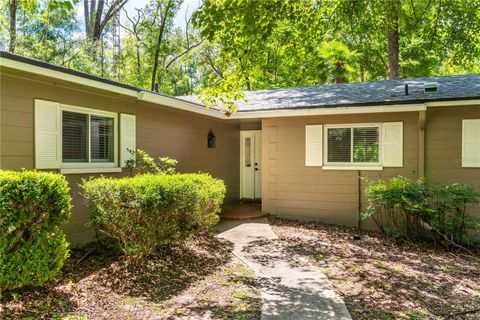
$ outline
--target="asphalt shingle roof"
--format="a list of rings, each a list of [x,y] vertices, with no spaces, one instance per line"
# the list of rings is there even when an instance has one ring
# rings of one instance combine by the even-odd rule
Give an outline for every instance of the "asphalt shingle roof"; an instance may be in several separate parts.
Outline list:
[[[417,103],[432,101],[469,99],[480,98],[480,74],[471,74],[467,75],[446,76],[365,82],[323,85],[307,87],[286,88],[267,90],[245,91],[246,101],[235,102],[239,112],[252,111],[266,111],[311,108],[329,108],[351,106],[382,105]],[[425,83],[437,82],[437,93],[424,93]],[[198,102],[194,96],[184,96],[179,98],[194,102]],[[405,87],[408,83],[408,95],[405,94]]]
[[[319,107],[358,106],[364,105],[397,104],[444,100],[469,99],[480,98],[480,74],[471,74],[469,75],[434,77],[397,80],[386,80],[380,81],[325,85],[309,87],[288,88],[282,89],[250,91],[246,92],[246,102],[237,102],[238,111],[252,111]],[[424,83],[438,82],[437,93],[424,93]],[[405,87],[408,83],[408,95],[405,94]]]

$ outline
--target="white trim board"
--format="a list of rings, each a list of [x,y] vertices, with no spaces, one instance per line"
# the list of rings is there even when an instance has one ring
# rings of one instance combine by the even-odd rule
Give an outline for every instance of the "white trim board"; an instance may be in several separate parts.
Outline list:
[[[142,92],[138,92],[138,100],[152,103],[177,109],[191,112],[220,119],[224,119],[227,117],[220,111],[216,110],[207,108],[200,105],[191,103],[180,99],[159,95],[145,91],[140,91]]]
[[[427,108],[434,107],[445,107],[466,106],[474,106],[476,105],[480,107],[480,99],[471,99],[469,100],[460,100],[440,101],[424,102],[427,107]]]
[[[33,65],[26,63],[17,61],[2,57],[0,57],[0,65],[5,67],[43,76],[51,77],[57,79],[66,81],[86,86],[104,90],[129,96],[133,97],[137,97],[137,91],[125,88],[95,80],[82,77],[51,69]]]
[[[266,118],[301,116],[335,115],[348,114],[379,113],[402,112],[408,112],[425,111],[427,107],[423,104],[407,104],[403,105],[368,106],[356,107],[341,107],[319,108],[292,110],[283,110],[238,112],[231,115],[228,119],[234,120],[239,119]]]

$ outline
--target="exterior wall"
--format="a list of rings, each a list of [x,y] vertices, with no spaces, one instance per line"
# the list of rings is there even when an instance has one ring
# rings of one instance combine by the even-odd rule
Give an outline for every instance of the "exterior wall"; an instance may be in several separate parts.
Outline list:
[[[263,164],[262,187],[262,209],[270,214],[289,218],[307,220],[317,220],[327,223],[353,226],[357,225],[358,197],[359,186],[362,191],[367,182],[360,179],[360,187],[358,176],[364,177],[372,180],[381,178],[386,179],[398,175],[417,177],[418,173],[419,123],[419,112],[410,112],[408,113],[397,113],[296,117],[264,119],[262,123],[262,157]],[[404,121],[404,166],[400,168],[386,168],[382,171],[330,170],[324,170],[320,167],[305,167],[305,124],[329,124],[376,123],[389,121]],[[362,210],[366,209],[367,200],[362,192],[360,201]],[[366,221],[362,224],[368,228],[374,227],[371,221]]]
[[[152,104],[138,102],[134,99],[107,93],[98,90],[81,88],[80,86],[73,87],[67,84],[54,83],[47,78],[29,77],[11,74],[2,68],[1,79],[0,121],[1,127],[0,168],[8,170],[34,169],[34,98],[57,101],[61,103],[107,111],[130,113],[136,115],[136,126],[137,148],[143,149],[154,157],[167,156],[178,160],[178,171],[183,172],[210,172],[213,176],[223,179],[227,186],[227,203],[239,198],[239,124],[230,123],[226,121],[213,119],[193,114],[156,106]],[[89,211],[83,198],[79,193],[78,182],[96,174],[70,174],[66,175],[71,187],[74,208],[70,222],[65,226],[65,230],[72,244],[85,243],[93,238],[93,231],[86,225],[89,220]],[[207,149],[207,135],[211,128],[216,136],[216,149]],[[103,174],[107,176],[119,176],[122,174]]]
[[[444,107],[431,108],[427,109],[426,122],[426,174],[431,180],[446,183],[454,183],[469,184],[475,186],[480,192],[480,168],[462,168],[462,119],[480,119],[480,105],[478,106]],[[472,213],[480,219],[480,206],[477,206]]]
[[[253,121],[252,120],[246,121],[244,120],[240,122],[240,130],[261,130],[262,124],[261,125],[261,120],[257,120]]]

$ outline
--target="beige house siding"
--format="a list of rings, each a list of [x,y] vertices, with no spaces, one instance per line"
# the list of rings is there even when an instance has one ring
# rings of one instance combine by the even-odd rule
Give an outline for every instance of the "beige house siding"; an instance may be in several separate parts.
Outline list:
[[[136,127],[137,147],[145,150],[153,156],[168,156],[178,160],[178,171],[183,172],[210,172],[213,176],[223,179],[227,186],[227,201],[238,199],[239,189],[239,135],[240,125],[219,120],[139,102],[134,99],[91,89],[86,89],[46,78],[26,77],[11,73],[2,68],[1,76],[0,125],[1,129],[0,168],[8,170],[34,169],[34,99],[52,100],[71,105],[121,113],[136,114]],[[79,194],[78,182],[94,174],[71,174],[66,176],[71,185],[74,208],[71,219],[65,228],[71,242],[75,244],[83,243],[92,239],[93,233],[90,227],[86,226],[89,220],[89,211],[84,200]],[[216,136],[216,149],[207,149],[207,134],[211,128]],[[108,176],[118,176],[121,174],[104,174]]]
[[[478,106],[444,107],[428,108],[426,118],[426,174],[431,180],[446,183],[454,183],[452,182],[474,185],[480,192],[480,168],[462,168],[462,120],[467,119],[480,119],[480,105]],[[476,207],[473,212],[476,216],[480,218],[480,207]]]
[[[367,179],[389,178],[400,174],[414,177],[418,176],[419,112],[408,113],[394,113],[326,116],[279,118],[263,119],[262,124],[262,131],[263,147],[262,204],[263,210],[273,215],[297,219],[316,220],[327,223],[353,226],[357,225],[358,197],[358,174]],[[386,168],[381,171],[374,171],[324,170],[320,167],[305,167],[305,124],[339,124],[391,122],[404,121],[404,166],[400,168]],[[366,197],[362,194],[361,201],[363,211],[366,207]],[[367,182],[361,180],[361,190]],[[371,222],[366,221],[364,225],[371,227]]]

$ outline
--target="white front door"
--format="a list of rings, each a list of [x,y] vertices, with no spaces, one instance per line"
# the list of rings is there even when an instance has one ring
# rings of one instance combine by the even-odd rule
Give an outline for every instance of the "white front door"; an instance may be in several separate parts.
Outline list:
[[[240,172],[241,176],[240,178],[241,182],[241,198],[257,199],[261,199],[261,131],[241,131],[240,137],[241,139],[241,147],[240,154],[241,158],[240,162],[241,168]]]

